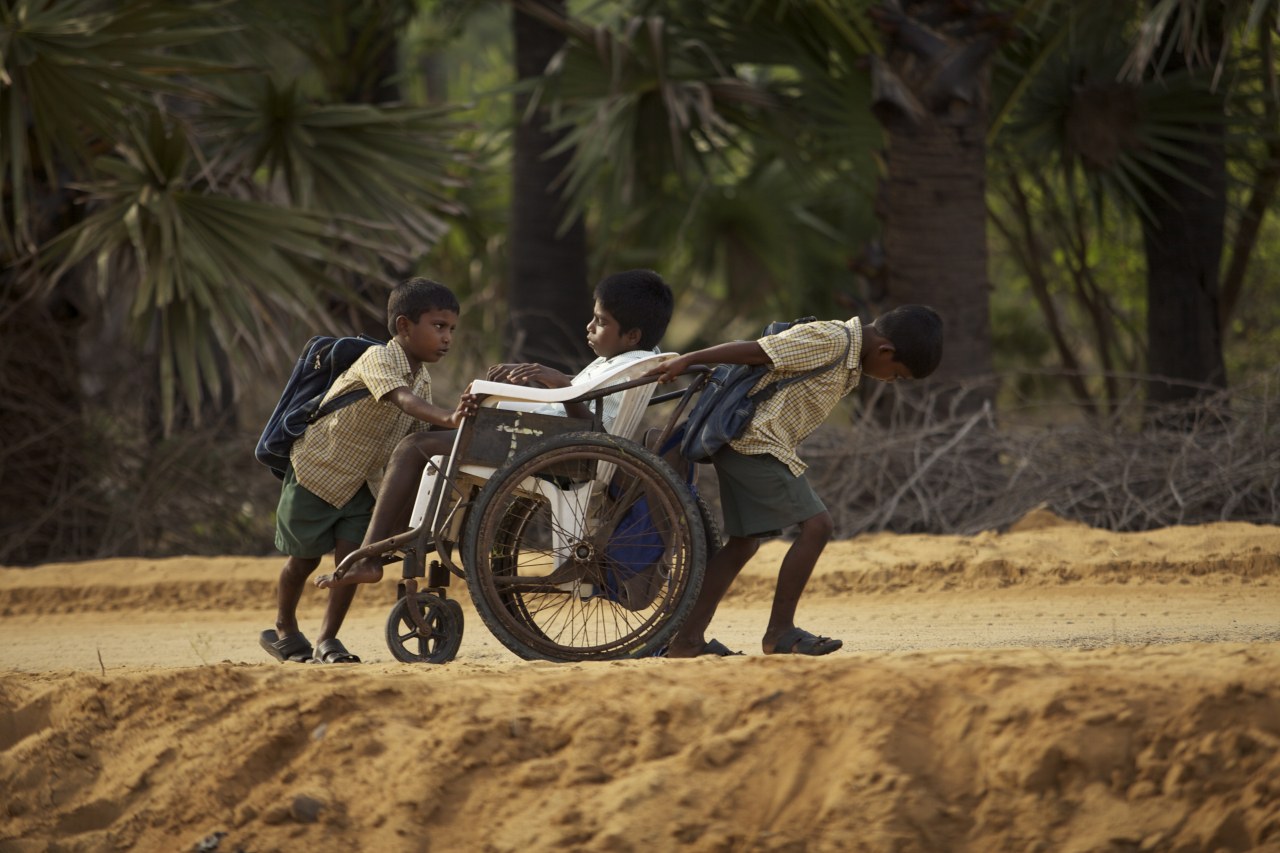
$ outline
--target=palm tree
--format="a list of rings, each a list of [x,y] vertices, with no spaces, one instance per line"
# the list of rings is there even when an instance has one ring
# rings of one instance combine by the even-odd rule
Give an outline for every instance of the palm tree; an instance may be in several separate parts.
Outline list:
[[[651,0],[631,4],[619,19],[595,26],[579,21],[559,22],[570,42],[544,91],[575,150],[568,177],[579,211],[596,199],[602,223],[637,245],[685,258],[693,270],[726,278],[722,297],[740,311],[809,313],[848,309],[868,314],[900,302],[928,301],[947,316],[949,354],[944,379],[984,376],[990,372],[984,213],[985,71],[1002,35],[992,16],[972,10],[976,4],[839,2],[690,3]],[[882,219],[888,286],[858,288],[854,273],[873,235],[872,211]],[[876,147],[885,145],[886,183],[877,198]],[[946,205],[938,205],[933,180],[945,180]],[[711,334],[725,334],[721,315]],[[873,104],[884,130],[874,126]]]
[[[1041,186],[1044,198],[1051,192],[1044,179],[1049,163],[1063,176],[1054,187],[1075,197],[1068,203],[1077,210],[1118,211],[1118,215],[1136,215],[1141,226],[1146,264],[1146,372],[1154,376],[1147,398],[1154,403],[1187,400],[1226,386],[1221,331],[1238,291],[1264,215],[1274,197],[1280,168],[1276,89],[1270,53],[1270,3],[1255,3],[1260,61],[1244,49],[1250,29],[1242,15],[1248,4],[1227,4],[1221,15],[1191,3],[1159,3],[1144,17],[1139,8],[1102,4],[1061,7],[1032,49],[1010,59],[1003,91],[1009,93],[1003,113],[1013,116],[1001,136],[1002,159],[1017,166],[1006,173],[1014,205],[1027,211],[1020,182]],[[1230,298],[1224,303],[1219,288],[1227,222],[1228,162],[1236,136],[1257,137],[1256,115],[1264,116],[1260,164],[1237,159],[1236,169],[1256,172],[1228,266]],[[1109,371],[1117,314],[1106,296],[1086,280],[1077,297],[1092,318],[1101,366]],[[1067,367],[1072,365],[1066,339],[1060,332],[1044,284],[1033,286]],[[1070,251],[1077,273],[1085,266],[1083,241],[1076,238]],[[1088,396],[1077,380],[1077,396]]]
[[[980,3],[918,2],[886,3],[869,10],[883,34],[885,55],[872,58],[875,98],[872,104],[887,133],[885,181],[880,200],[890,295],[895,303],[924,303],[934,305],[948,320],[947,356],[939,375],[952,378],[988,375],[991,369],[986,222],[986,170],[990,63],[1006,36],[1005,21]],[[977,404],[991,392],[970,398]]]
[[[510,357],[518,361],[539,361],[573,373],[590,355],[583,330],[591,314],[587,272],[586,231],[581,215],[570,211],[563,193],[563,174],[573,154],[563,143],[565,132],[548,127],[549,111],[531,97],[528,82],[541,76],[564,43],[564,36],[546,20],[564,18],[564,0],[537,0],[530,4],[541,17],[527,13],[518,5],[512,11],[517,79],[521,84],[516,97],[510,240],[509,323],[513,334]]]
[[[1130,64],[1131,79],[1185,72],[1200,82],[1208,117],[1186,122],[1184,178],[1164,192],[1147,192],[1153,215],[1144,232],[1148,250],[1148,308],[1149,372],[1175,381],[1154,383],[1150,394],[1154,401],[1181,401],[1227,385],[1222,353],[1222,332],[1230,306],[1222,304],[1220,280],[1226,223],[1227,148],[1223,122],[1236,86],[1251,80],[1233,46],[1257,31],[1265,85],[1259,93],[1270,125],[1262,130],[1270,138],[1246,216],[1233,247],[1231,299],[1236,299],[1256,231],[1280,183],[1280,125],[1277,120],[1280,91],[1276,89],[1274,59],[1270,54],[1271,34],[1277,17],[1274,0],[1232,0],[1222,4],[1195,0],[1151,4]]]
[[[456,208],[448,196],[465,171],[450,143],[452,124],[445,110],[348,102],[367,88],[341,75],[361,44],[377,44],[351,35],[387,31],[386,20],[403,20],[404,2],[316,7],[312,3],[175,5],[152,0],[124,5],[93,0],[52,4],[30,0],[0,0],[0,183],[0,317],[33,333],[59,375],[49,380],[75,416],[84,389],[129,390],[121,367],[150,362],[158,379],[158,419],[168,433],[185,418],[198,422],[209,398],[218,398],[237,380],[292,354],[295,324],[309,332],[334,326],[326,307],[352,297],[346,276],[387,284],[394,270],[412,268],[439,238]],[[5,448],[20,448],[25,458],[54,458],[69,445],[65,427],[50,444],[48,423],[29,416],[9,418],[6,406]],[[30,520],[27,508],[74,487],[46,475],[30,485],[48,494],[3,495],[5,519]],[[26,373],[16,367],[23,352],[6,347],[0,373],[9,387]],[[134,399],[116,399],[113,430],[129,422]],[[83,362],[77,347],[95,346]]]
[[[845,265],[858,267],[864,238],[839,211],[799,200],[819,184],[866,205],[868,184],[884,179],[875,201],[886,259],[880,277],[860,297],[887,290],[888,301],[930,301],[949,318],[947,369],[957,378],[987,375],[990,368],[985,198],[989,143],[1028,166],[1027,177],[1043,176],[1046,163],[1063,163],[1068,207],[1078,211],[1107,196],[1140,213],[1146,230],[1148,295],[1147,370],[1172,380],[1152,388],[1152,400],[1209,390],[1223,384],[1217,282],[1224,209],[1222,116],[1229,82],[1248,85],[1275,139],[1275,89],[1256,85],[1239,63],[1215,66],[1220,83],[1196,70],[1222,51],[1204,40],[1213,33],[1196,0],[1157,2],[1144,26],[1135,6],[1031,0],[993,4],[936,2],[702,2],[637,0],[606,25],[563,24],[571,43],[547,91],[576,151],[569,177],[580,210],[591,197],[614,233],[710,272],[713,256],[733,306],[772,306],[788,297],[812,306],[815,298],[781,240],[767,239],[763,219],[808,249],[813,234],[844,241],[843,252],[807,251],[828,291],[840,290]],[[1234,243],[1227,290],[1233,302],[1259,224],[1280,181],[1276,142],[1271,142]],[[1109,326],[1119,321],[1107,290],[1084,278],[1081,291],[1095,324],[1104,368],[1116,370],[1127,357]],[[1269,57],[1274,2],[1228,2],[1219,32],[1256,32],[1260,53]],[[792,192],[772,211],[758,216],[752,190],[771,169],[787,174]],[[854,118],[870,105],[883,123],[883,140],[867,135]],[[1164,40],[1140,60],[1133,48],[1163,33],[1186,33],[1183,41]],[[883,143],[882,175],[859,162],[859,154]],[[1084,151],[1099,136],[1111,140],[1108,152]],[[989,109],[992,74],[997,75],[996,108]],[[1120,75],[1127,57],[1139,77]],[[1187,57],[1182,71],[1169,63],[1180,52]],[[1070,335],[1058,334],[1060,352],[1070,345]],[[1275,75],[1265,59],[1254,67]]]

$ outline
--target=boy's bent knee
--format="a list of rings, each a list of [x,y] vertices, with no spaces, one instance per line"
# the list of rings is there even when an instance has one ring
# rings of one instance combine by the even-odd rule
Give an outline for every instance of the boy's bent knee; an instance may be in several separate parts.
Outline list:
[[[744,560],[749,559],[755,555],[759,548],[761,539],[751,537],[742,537],[730,536],[721,549],[731,553],[736,557]]]
[[[834,532],[834,524],[830,513],[825,511],[802,522],[800,526],[802,535],[819,539],[824,542],[830,540]]]
[[[432,456],[448,454],[451,449],[453,441],[453,433],[449,432],[447,436],[444,432],[416,432],[406,436],[398,443],[393,452],[393,460],[404,460],[411,459],[419,465],[424,464],[426,459]]]
[[[296,577],[306,578],[318,568],[321,562],[322,558],[306,558],[294,556],[289,556],[284,567],[284,572]]]
[[[411,434],[400,441],[395,448],[388,463],[389,466],[404,467],[423,467],[427,458],[431,455],[429,447],[424,446],[424,442],[417,440],[420,434]]]

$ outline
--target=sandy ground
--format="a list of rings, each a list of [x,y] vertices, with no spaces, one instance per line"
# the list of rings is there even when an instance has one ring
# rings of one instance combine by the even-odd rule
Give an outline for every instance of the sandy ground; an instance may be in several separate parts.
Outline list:
[[[1034,514],[1009,533],[961,537],[875,535],[829,546],[801,605],[801,625],[845,640],[844,650],[825,658],[764,657],[758,647],[782,542],[764,546],[720,611],[711,632],[745,657],[560,664],[521,662],[492,638],[464,598],[467,629],[458,659],[444,667],[395,663],[382,638],[394,584],[362,590],[342,637],[366,663],[347,667],[274,663],[257,646],[258,631],[271,625],[277,558],[132,559],[0,570],[0,851],[596,851],[1153,851],[1280,850],[1280,529],[1231,523],[1113,535]],[[303,629],[315,634],[324,593],[311,590],[302,604]]]

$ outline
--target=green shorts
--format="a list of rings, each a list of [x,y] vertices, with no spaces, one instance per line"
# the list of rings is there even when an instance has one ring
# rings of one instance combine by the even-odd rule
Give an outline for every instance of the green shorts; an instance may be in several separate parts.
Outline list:
[[[367,485],[363,484],[352,499],[342,507],[336,508],[299,484],[291,465],[286,472],[277,509],[275,543],[278,550],[290,556],[308,559],[321,557],[334,550],[337,539],[360,544],[371,520],[374,498]]]
[[[826,511],[825,505],[813,490],[806,477],[794,475],[785,464],[770,454],[744,455],[726,445],[712,457],[719,483],[725,533],[730,536],[746,538],[764,538],[779,535],[784,528],[804,521]]]

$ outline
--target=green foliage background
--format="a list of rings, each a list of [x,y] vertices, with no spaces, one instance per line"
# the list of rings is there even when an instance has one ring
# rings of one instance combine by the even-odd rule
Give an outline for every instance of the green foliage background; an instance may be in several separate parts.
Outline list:
[[[415,273],[449,283],[464,303],[459,347],[433,373],[442,400],[503,356],[513,114],[512,4],[461,0],[195,3],[0,0],[0,235],[4,369],[0,377],[8,398],[1,435],[6,525],[0,560],[121,553],[269,549],[274,480],[250,461],[249,450],[302,341],[318,331],[378,331],[388,284]],[[768,318],[803,315],[873,315],[881,304],[883,270],[874,205],[883,138],[869,111],[870,80],[856,48],[876,43],[862,3],[729,3],[638,2],[570,3],[581,29],[541,94],[578,155],[566,185],[587,220],[592,280],[626,266],[655,267],[676,287],[680,306],[664,346],[675,351],[753,333]],[[1025,223],[1041,239],[1037,260],[1093,396],[1108,394],[1099,323],[1079,297],[1080,280],[1097,282],[1112,345],[1110,371],[1126,383],[1144,371],[1142,213],[1124,200],[1124,178],[1090,173],[1056,152],[1064,101],[1038,97],[1032,82],[1049,79],[1051,51],[1086,45],[1071,61],[1086,62],[1096,44],[1082,12],[1103,4],[997,2],[1016,32],[995,67],[988,198],[993,220]],[[1080,419],[1030,284],[1029,257],[992,226],[990,278],[993,347],[1008,420],[1026,399],[1062,404],[1068,418]],[[1231,384],[1247,385],[1273,373],[1280,346],[1280,238],[1272,200],[1223,341]],[[1230,192],[1232,231],[1279,133],[1257,27],[1232,29]],[[1132,48],[1142,4],[1108,4],[1128,15],[1106,73]],[[1152,103],[1192,110],[1168,85],[1150,83]],[[1261,26],[1274,25],[1274,3],[1228,4],[1262,12]],[[1020,212],[1008,188],[1023,185],[1030,205]],[[69,376],[50,367],[65,357],[77,361]]]

